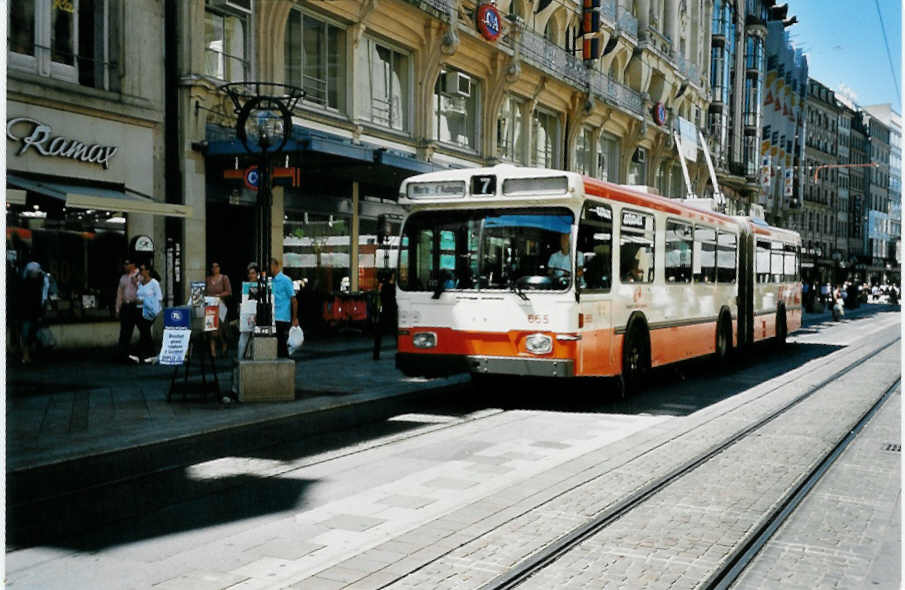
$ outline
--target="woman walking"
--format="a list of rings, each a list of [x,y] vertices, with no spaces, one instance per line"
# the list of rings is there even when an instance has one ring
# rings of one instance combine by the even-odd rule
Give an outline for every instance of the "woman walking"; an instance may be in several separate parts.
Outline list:
[[[212,358],[216,358],[216,340],[220,340],[223,356],[227,353],[229,344],[226,336],[227,332],[227,300],[232,294],[231,285],[228,277],[220,272],[220,264],[216,261],[211,263],[211,274],[206,279],[206,295],[220,298],[219,308],[218,312],[219,318],[219,326],[218,331],[210,334],[210,350]]]
[[[160,312],[163,298],[161,289],[158,281],[152,277],[153,270],[150,264],[145,263],[140,266],[140,277],[136,297],[141,309],[141,313],[138,319],[138,325],[140,337],[138,358],[140,362],[149,363],[153,362],[156,357],[154,353],[151,332],[152,324]]]

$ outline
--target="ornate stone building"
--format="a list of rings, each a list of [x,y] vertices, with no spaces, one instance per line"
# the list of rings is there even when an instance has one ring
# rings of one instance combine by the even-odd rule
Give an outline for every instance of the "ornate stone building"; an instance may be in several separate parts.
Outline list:
[[[208,261],[218,258],[228,274],[237,275],[252,254],[254,192],[240,181],[254,161],[235,140],[233,109],[218,87],[228,81],[251,79],[293,84],[307,93],[293,115],[293,135],[282,163],[294,179],[274,188],[273,253],[282,256],[293,279],[307,278],[323,295],[342,289],[364,291],[374,287],[374,270],[395,263],[376,241],[378,216],[387,216],[395,230],[402,212],[395,202],[399,181],[407,175],[443,168],[491,165],[501,162],[573,170],[615,182],[651,186],[670,196],[687,196],[672,133],[682,118],[694,127],[703,126],[709,95],[711,1],[695,0],[604,0],[594,9],[600,58],[583,60],[582,4],[573,1],[499,0],[489,8],[472,0],[338,0],[330,2],[275,0],[189,0],[168,4],[175,22],[176,78],[172,90],[179,123],[173,192],[194,211],[182,227],[172,224],[170,237],[184,243],[186,283],[203,278]],[[689,167],[693,193],[704,193],[708,176],[702,157]]]

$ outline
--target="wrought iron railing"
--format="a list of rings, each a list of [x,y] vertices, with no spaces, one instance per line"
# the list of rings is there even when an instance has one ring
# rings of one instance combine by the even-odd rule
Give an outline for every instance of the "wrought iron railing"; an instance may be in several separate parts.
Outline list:
[[[643,114],[643,101],[640,93],[614,80],[610,77],[597,70],[589,70],[589,80],[591,93],[601,97],[611,103],[621,107],[629,111],[639,114]]]
[[[650,42],[660,51],[667,56],[669,56],[671,52],[671,39],[653,27],[648,27],[648,34]]]
[[[416,6],[428,12],[430,12],[438,16],[444,15],[448,15],[455,3],[455,0],[406,0],[411,4]]]
[[[570,54],[565,50],[525,26],[517,37],[517,43],[522,59],[527,62],[556,76],[561,77],[574,86],[583,89],[587,88],[588,83],[587,72],[581,59]]]

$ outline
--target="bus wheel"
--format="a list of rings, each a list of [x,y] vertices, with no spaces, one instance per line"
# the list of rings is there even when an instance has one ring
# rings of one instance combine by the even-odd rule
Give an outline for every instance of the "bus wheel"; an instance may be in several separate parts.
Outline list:
[[[642,389],[646,375],[650,365],[649,347],[644,329],[636,322],[627,333],[624,339],[622,351],[622,367],[621,380],[623,397],[634,394]]]
[[[732,336],[731,321],[727,320],[725,315],[722,315],[718,323],[716,337],[716,356],[720,369],[726,369],[730,363],[732,351]]]
[[[786,343],[787,331],[786,314],[785,309],[781,308],[777,311],[776,326],[776,334],[774,344],[777,349],[784,347]]]

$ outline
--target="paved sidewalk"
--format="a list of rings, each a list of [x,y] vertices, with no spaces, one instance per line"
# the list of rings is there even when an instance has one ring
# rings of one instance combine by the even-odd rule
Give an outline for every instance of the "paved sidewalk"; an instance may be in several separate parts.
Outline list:
[[[136,447],[284,417],[317,412],[467,381],[468,376],[429,380],[404,377],[394,366],[395,348],[384,346],[378,363],[371,360],[372,340],[362,336],[348,335],[307,343],[296,356],[296,398],[295,402],[220,405],[219,401],[201,402],[197,395],[183,402],[181,394],[175,394],[172,402],[165,401],[173,368],[154,365],[133,366],[114,364],[103,350],[93,355],[77,354],[73,360],[53,358],[25,367],[11,363],[7,368],[7,473],[116,450]],[[217,359],[218,378],[222,392],[231,388],[232,353],[229,360]],[[201,381],[193,367],[192,380]]]
[[[242,404],[225,407],[215,401],[203,403],[192,397],[184,403],[178,394],[170,404],[165,400],[172,368],[157,366],[128,366],[111,363],[109,353],[101,351],[94,354],[76,353],[72,359],[56,357],[25,367],[12,363],[7,366],[7,473],[122,449],[134,448],[259,422],[327,410],[467,382],[469,377],[462,374],[446,379],[406,378],[394,368],[395,348],[383,346],[380,362],[371,361],[372,339],[359,335],[340,335],[332,338],[307,342],[297,355],[295,402]],[[218,376],[223,392],[231,387],[231,358],[218,360]],[[891,310],[889,305],[865,305],[857,310],[846,310],[849,318]],[[830,312],[806,315],[803,329],[832,320]]]

